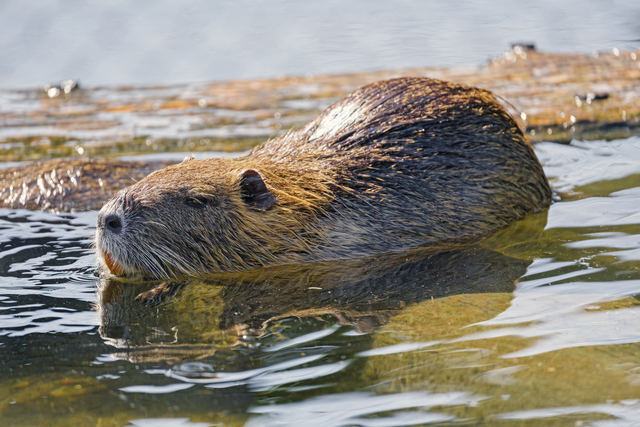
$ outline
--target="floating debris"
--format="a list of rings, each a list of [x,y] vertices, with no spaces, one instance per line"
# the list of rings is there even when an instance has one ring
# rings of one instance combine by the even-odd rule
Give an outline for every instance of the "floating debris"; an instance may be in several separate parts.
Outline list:
[[[581,54],[547,54],[538,52],[531,43],[518,43],[509,51],[482,67],[445,69],[423,68],[318,76],[309,76],[149,87],[84,88],[80,91],[76,80],[65,80],[58,86],[45,86],[44,91],[2,90],[0,100],[0,158],[10,162],[75,156],[108,157],[146,153],[185,151],[244,151],[267,139],[306,123],[334,101],[360,86],[379,80],[401,76],[426,76],[487,88],[503,98],[532,140],[600,139],[605,132],[615,132],[615,137],[620,138],[640,133],[640,64],[637,60],[639,52],[596,52],[597,57]],[[557,111],[564,112],[565,118],[558,116]]]

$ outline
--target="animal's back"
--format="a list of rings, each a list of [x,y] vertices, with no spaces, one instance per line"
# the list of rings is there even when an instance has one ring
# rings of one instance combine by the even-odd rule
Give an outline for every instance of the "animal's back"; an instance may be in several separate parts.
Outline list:
[[[324,246],[336,256],[351,256],[415,246],[438,240],[453,239],[482,234],[505,225],[529,212],[550,205],[551,191],[534,152],[515,122],[489,91],[426,78],[405,78],[384,81],[365,86],[334,105],[305,127],[258,147],[247,158],[270,163],[283,163],[304,171],[314,171],[327,176],[336,199],[319,218],[327,237]]]

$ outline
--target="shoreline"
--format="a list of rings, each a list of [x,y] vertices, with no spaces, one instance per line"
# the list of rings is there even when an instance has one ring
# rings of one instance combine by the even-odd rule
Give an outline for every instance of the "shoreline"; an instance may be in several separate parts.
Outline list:
[[[179,151],[244,151],[291,128],[302,126],[333,102],[359,87],[378,80],[402,76],[422,76],[452,81],[488,89],[503,99],[513,116],[520,122],[530,141],[569,141],[573,139],[618,139],[640,134],[640,51],[585,54],[547,54],[517,46],[482,66],[474,68],[417,68],[340,74],[141,87],[82,88],[65,93],[46,92],[42,90],[2,90],[0,104],[0,156],[10,162],[65,157],[106,157]]]

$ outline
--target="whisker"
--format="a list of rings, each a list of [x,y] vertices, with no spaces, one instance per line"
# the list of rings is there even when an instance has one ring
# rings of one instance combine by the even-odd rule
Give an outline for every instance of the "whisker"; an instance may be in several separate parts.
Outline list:
[[[152,224],[157,225],[163,227],[167,229],[170,229],[166,225],[155,221],[145,221],[142,223],[147,224]]]

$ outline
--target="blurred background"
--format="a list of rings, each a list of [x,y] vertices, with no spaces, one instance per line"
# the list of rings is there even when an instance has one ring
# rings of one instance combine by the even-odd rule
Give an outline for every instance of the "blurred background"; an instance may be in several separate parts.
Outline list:
[[[211,1],[205,0],[103,1],[1,0],[0,5],[0,88],[27,88],[72,78],[84,85],[168,84],[292,75],[302,75],[427,66],[450,67],[479,65],[510,47],[511,43],[534,43],[538,50],[548,52],[583,52],[637,49],[640,44],[640,1],[558,0],[433,1],[333,0],[314,1],[260,0]]]

